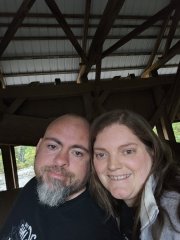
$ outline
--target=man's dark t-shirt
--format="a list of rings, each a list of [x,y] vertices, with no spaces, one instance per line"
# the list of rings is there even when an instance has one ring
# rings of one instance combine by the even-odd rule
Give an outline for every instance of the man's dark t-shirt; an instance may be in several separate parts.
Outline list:
[[[17,200],[17,201],[4,226],[1,230],[0,235],[0,240],[28,240],[26,239],[35,240],[33,239],[42,240],[121,240],[119,229],[118,231],[116,220],[112,218],[107,219],[104,211],[100,208],[97,205],[91,197],[87,190],[74,199],[68,201],[57,207],[49,207],[39,203],[36,190],[37,182],[34,177],[23,189]]]

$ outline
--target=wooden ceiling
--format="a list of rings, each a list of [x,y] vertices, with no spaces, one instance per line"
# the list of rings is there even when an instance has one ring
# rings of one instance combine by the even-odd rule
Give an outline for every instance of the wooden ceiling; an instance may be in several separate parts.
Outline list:
[[[1,72],[0,77],[1,86],[0,93],[0,144],[16,144],[35,145],[49,122],[54,118],[68,112],[74,112],[87,117],[90,121],[100,113],[116,108],[129,108],[140,113],[146,117],[152,125],[159,125],[159,132],[163,132],[165,127],[168,137],[175,140],[170,126],[173,121],[180,121],[180,39],[179,33],[180,4],[179,0],[170,1],[166,6],[149,16],[146,16],[146,6],[144,6],[144,16],[135,15],[132,8],[132,15],[120,15],[127,1],[133,4],[133,0],[114,0],[104,1],[102,14],[97,15],[91,12],[93,1],[89,0],[83,1],[84,14],[64,13],[61,8],[61,3],[57,0],[43,0],[50,12],[35,13],[30,10],[39,0],[23,0],[15,12],[0,12],[0,19],[9,17],[11,21],[0,22],[0,26],[5,30],[1,32],[0,53]],[[50,35],[46,36],[22,36],[16,35],[19,29],[43,28],[42,23],[27,23],[23,21],[27,18],[33,19],[48,18],[54,18],[57,23],[49,24],[49,28],[57,27],[64,31],[64,35],[56,38],[71,43],[76,53],[68,54],[45,52],[41,55],[37,53],[24,55],[8,51],[9,45],[15,41],[32,41],[36,40],[40,41],[45,39],[53,43],[54,38]],[[56,58],[77,58],[80,64],[78,69],[62,69],[66,73],[75,74],[75,81],[65,81],[58,79],[54,82],[43,83],[39,81],[26,82],[29,76],[52,74],[53,71],[45,70],[37,71],[35,62],[33,70],[25,72],[18,66],[19,70],[9,72],[4,70],[10,61],[25,61],[31,59],[41,60],[45,58],[52,60]],[[143,66],[129,61],[125,67],[106,64],[102,66],[103,59],[110,57],[114,58],[122,56],[137,56],[142,58],[146,54],[147,60]],[[144,44],[148,44],[149,40],[153,39],[151,49],[139,51],[121,50],[128,43],[137,39],[143,39]],[[131,69],[131,73],[124,77],[118,75],[110,78],[106,73],[120,70],[123,74],[123,70]],[[117,29],[132,28],[132,30],[120,37],[113,35],[111,29]],[[22,84],[8,84],[8,78],[23,77]],[[146,31],[155,26],[159,28],[155,35],[141,35]],[[129,19],[133,20],[133,24],[117,24],[116,20]],[[67,22],[69,18],[83,21],[83,23],[71,24]],[[71,30],[74,28],[81,29],[81,38]],[[142,68],[141,74],[137,76],[132,72]],[[163,74],[159,74],[159,69],[169,69]],[[91,19],[98,19],[98,23],[91,23]],[[94,28],[94,34],[90,35],[90,28]],[[88,76],[94,71],[94,79]],[[176,69],[175,73],[170,72],[172,68]],[[139,25],[134,23],[140,19]],[[61,68],[54,71],[60,73]],[[113,43],[107,41],[111,39]]]

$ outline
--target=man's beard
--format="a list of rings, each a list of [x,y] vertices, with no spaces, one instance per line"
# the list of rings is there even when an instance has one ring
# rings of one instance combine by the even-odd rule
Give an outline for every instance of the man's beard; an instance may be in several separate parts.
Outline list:
[[[62,204],[74,193],[76,193],[83,189],[85,185],[87,179],[82,182],[81,184],[79,180],[77,180],[72,183],[72,179],[74,175],[67,172],[63,169],[59,169],[59,168],[55,166],[56,167],[45,167],[43,171],[44,174],[49,171],[56,171],[56,172],[60,171],[61,173],[62,174],[70,179],[70,184],[66,185],[59,179],[46,177],[46,182],[42,176],[38,177],[37,178],[38,183],[37,187],[37,191],[40,203],[47,205],[51,207],[56,207]]]

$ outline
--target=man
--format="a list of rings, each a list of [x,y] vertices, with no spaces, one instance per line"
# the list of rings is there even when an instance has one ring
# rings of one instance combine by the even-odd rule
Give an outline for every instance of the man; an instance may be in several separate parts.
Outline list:
[[[35,239],[48,240],[113,240],[120,239],[120,236],[115,219],[109,218],[107,219],[105,213],[97,205],[90,196],[86,185],[88,180],[90,169],[89,134],[89,124],[85,119],[79,116],[69,114],[60,117],[53,121],[48,127],[43,138],[39,142],[37,146],[34,168],[35,168],[36,178],[33,178],[23,189],[9,217],[0,234],[0,240],[31,240]]]

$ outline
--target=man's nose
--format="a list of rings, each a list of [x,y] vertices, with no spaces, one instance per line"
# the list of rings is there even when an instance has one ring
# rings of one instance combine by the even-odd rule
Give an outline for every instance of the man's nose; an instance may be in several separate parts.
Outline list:
[[[66,166],[67,165],[68,167],[69,163],[69,155],[67,151],[61,150],[61,151],[57,153],[54,159],[54,161],[57,165],[62,166]]]

